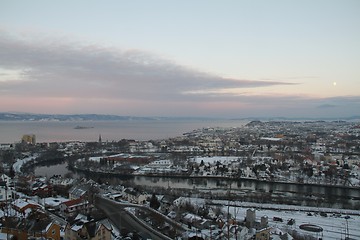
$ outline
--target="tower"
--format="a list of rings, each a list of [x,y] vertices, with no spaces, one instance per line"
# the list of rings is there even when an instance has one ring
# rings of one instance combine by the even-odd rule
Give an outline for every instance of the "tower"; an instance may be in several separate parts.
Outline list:
[[[246,226],[249,228],[253,228],[255,225],[256,213],[255,209],[248,209],[246,212]]]

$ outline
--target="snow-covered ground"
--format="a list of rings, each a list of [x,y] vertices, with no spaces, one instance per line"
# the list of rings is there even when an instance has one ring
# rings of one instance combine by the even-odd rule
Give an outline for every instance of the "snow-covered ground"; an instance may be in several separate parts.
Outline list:
[[[38,154],[34,154],[33,156],[30,156],[23,159],[17,159],[15,163],[13,164],[13,168],[16,173],[20,173],[21,172],[21,168],[23,165],[24,164],[37,158],[38,156]]]
[[[315,236],[322,237],[322,239],[345,239],[347,228],[348,226],[348,230],[350,239],[360,239],[360,215],[338,215],[330,213],[327,217],[321,216],[319,213],[311,212],[312,217],[307,214],[310,212],[299,211],[292,211],[257,209],[256,212],[256,221],[260,222],[262,216],[268,216],[269,226],[272,227],[276,227],[282,230],[285,229],[291,229],[295,230],[300,233]],[[314,233],[302,230],[298,227],[303,224],[313,224],[319,226],[324,229],[322,234]],[[233,216],[236,212],[236,220],[243,220],[246,215],[246,210],[249,208],[238,208],[230,207],[229,211]],[[295,220],[295,224],[291,226],[286,224],[290,218]],[[283,219],[283,222],[273,221],[273,217],[278,217]],[[351,218],[346,219],[345,216],[349,216]]]
[[[236,221],[243,221],[246,216],[246,211],[250,208],[256,209],[256,221],[260,222],[263,216],[268,216],[269,227],[276,227],[282,230],[295,230],[302,234],[311,235],[315,237],[322,237],[322,239],[345,239],[347,231],[349,234],[350,239],[360,239],[360,210],[337,209],[327,208],[321,208],[300,206],[271,204],[260,204],[247,202],[227,201],[219,201],[213,200],[212,203],[206,203],[210,205],[212,204],[222,206],[223,212],[227,212],[228,210],[232,217],[236,216]],[[303,224],[313,224],[323,228],[323,232],[319,234],[302,230],[298,227]],[[177,201],[188,201],[198,206],[204,205],[206,201],[204,199],[196,198],[183,198],[185,197],[177,199]],[[287,225],[289,219],[295,219],[295,225]],[[274,217],[282,218],[283,222],[273,221]],[[326,213],[327,217],[319,213]],[[229,210],[228,205],[230,205]]]

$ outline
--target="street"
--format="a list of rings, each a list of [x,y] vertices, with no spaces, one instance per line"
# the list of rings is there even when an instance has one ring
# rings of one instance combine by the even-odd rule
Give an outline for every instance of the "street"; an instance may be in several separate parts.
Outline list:
[[[129,232],[135,232],[142,236],[146,236],[149,238],[156,240],[170,240],[170,238],[153,229],[145,224],[135,217],[124,210],[125,207],[134,206],[130,204],[116,202],[111,200],[100,197],[96,197],[95,206],[104,211],[107,216],[120,231],[125,230]]]

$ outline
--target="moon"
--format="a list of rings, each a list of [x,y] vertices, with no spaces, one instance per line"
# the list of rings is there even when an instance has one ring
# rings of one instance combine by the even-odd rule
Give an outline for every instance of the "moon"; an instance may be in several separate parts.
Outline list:
[[[333,82],[333,86],[336,86],[338,84],[335,82]]]

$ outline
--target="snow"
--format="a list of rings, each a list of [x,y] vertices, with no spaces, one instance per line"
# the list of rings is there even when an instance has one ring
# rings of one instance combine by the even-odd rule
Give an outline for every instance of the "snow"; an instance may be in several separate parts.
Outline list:
[[[266,204],[259,204],[248,202],[228,201],[214,200],[210,203],[207,203],[208,206],[214,205],[218,206],[222,206],[223,212],[227,212],[230,204],[229,211],[232,217],[236,216],[236,221],[243,221],[245,218],[247,209],[252,208],[256,208],[256,221],[260,222],[262,216],[268,216],[269,227],[275,227],[283,231],[290,230],[295,230],[299,233],[309,235],[316,237],[322,237],[322,239],[344,239],[346,231],[348,230],[350,239],[360,239],[360,230],[359,226],[360,220],[360,210],[321,208],[290,205]],[[303,224],[313,224],[323,228],[323,232],[319,234],[305,231],[298,227]],[[188,201],[195,205],[200,206],[204,204],[204,199],[198,198],[187,198],[183,197],[175,201],[180,202]],[[286,224],[289,219],[295,219],[295,224],[291,226]],[[283,218],[283,222],[273,221],[273,217]],[[321,216],[320,212],[327,213],[327,217]]]
[[[235,161],[239,159],[239,157],[229,157],[218,156],[214,157],[196,157],[192,159],[195,162],[199,164],[203,161],[205,163],[215,164],[215,163],[219,161],[221,163],[230,162]]]
[[[0,233],[0,239],[7,239],[11,238],[12,235],[11,234],[9,235],[5,233]]]
[[[35,156],[30,156],[23,159],[17,159],[15,163],[13,164],[13,168],[15,172],[20,173],[21,173],[21,168],[23,165],[24,164],[37,158],[38,156],[38,154],[33,155]]]
[[[76,232],[82,228],[84,226],[80,225],[74,225],[71,227],[71,231],[72,230]]]
[[[37,203],[31,200],[17,199],[13,201],[12,204],[13,205],[20,209],[21,209],[30,204],[41,207],[42,206]]]
[[[351,239],[360,239],[360,230],[359,228],[360,216],[352,215],[349,219],[345,219],[344,215],[339,216],[333,215],[326,217],[320,216],[320,214],[312,212],[312,216],[308,216],[307,212],[299,211],[278,211],[262,209],[258,209],[256,212],[256,221],[260,222],[261,217],[267,215],[269,222],[269,226],[276,227],[280,229],[293,229],[299,232],[299,233],[316,236],[322,236],[315,233],[308,232],[300,229],[299,230],[299,226],[303,224],[314,224],[319,226],[323,228],[323,239],[341,239],[345,237],[346,224],[348,224],[348,227]],[[230,207],[229,212],[232,213],[236,212],[236,220],[243,220],[246,215],[246,208],[238,208]],[[288,219],[295,219],[295,224],[291,226],[287,225]],[[273,221],[273,217],[278,217],[283,218],[284,222]]]
[[[69,199],[61,197],[55,197],[57,198],[51,197],[44,199],[45,205],[53,207],[57,207],[58,206],[62,203],[68,201],[69,201]]]
[[[260,140],[274,141],[279,141],[283,139],[281,138],[277,138],[267,137],[263,137],[259,139],[262,139]]]
[[[92,161],[96,162],[100,162],[100,161],[102,157],[90,157],[89,160]]]

